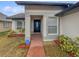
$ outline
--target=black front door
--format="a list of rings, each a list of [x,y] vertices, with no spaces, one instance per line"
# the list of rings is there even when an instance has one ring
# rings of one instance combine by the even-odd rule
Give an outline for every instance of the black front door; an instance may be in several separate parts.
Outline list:
[[[41,30],[41,21],[39,20],[34,20],[34,32],[40,32]]]

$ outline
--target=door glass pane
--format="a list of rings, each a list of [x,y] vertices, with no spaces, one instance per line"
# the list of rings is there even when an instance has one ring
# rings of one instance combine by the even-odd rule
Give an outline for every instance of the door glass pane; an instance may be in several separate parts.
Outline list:
[[[38,22],[36,22],[36,28],[38,28]]]

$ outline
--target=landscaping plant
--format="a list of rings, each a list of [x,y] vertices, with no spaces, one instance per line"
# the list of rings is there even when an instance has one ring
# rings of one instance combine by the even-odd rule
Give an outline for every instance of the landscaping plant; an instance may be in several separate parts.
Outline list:
[[[72,42],[70,37],[69,39],[69,37],[65,35],[61,35],[60,37],[59,35],[59,39],[61,43],[60,46],[61,49],[66,52],[69,53],[69,54],[74,56],[76,48],[74,44]]]
[[[79,57],[79,44],[78,44],[79,43],[79,37],[76,37],[75,43],[72,42],[71,38],[69,38],[68,36],[64,35],[59,36],[59,40],[61,42],[60,47],[63,51],[66,51],[69,54],[69,56],[76,56]],[[77,46],[78,45],[78,46]]]
[[[79,37],[76,37],[75,39],[75,43],[79,45]]]
[[[0,36],[3,36],[8,34],[9,30],[7,31],[0,32]]]
[[[79,57],[79,47],[77,47],[76,52],[76,56]]]
[[[77,56],[79,57],[79,37],[76,37],[75,44],[76,42],[76,53],[75,51],[76,55]]]

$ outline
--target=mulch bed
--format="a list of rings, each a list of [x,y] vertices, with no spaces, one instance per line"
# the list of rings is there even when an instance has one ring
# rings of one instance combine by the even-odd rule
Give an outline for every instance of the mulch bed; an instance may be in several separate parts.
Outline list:
[[[66,57],[67,55],[64,51],[60,50],[61,49],[57,46],[56,46],[54,42],[53,43],[51,42],[44,42],[44,47],[46,56],[49,57],[47,56],[52,57]]]
[[[8,35],[8,37],[24,37],[26,35],[22,34],[12,34]]]

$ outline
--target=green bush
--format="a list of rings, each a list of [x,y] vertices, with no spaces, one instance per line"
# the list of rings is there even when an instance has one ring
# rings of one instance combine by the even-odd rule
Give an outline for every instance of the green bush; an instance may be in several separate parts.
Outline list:
[[[77,45],[73,42],[72,42],[71,38],[65,35],[60,35],[59,38],[60,42],[63,42],[60,44],[60,48],[64,51],[69,52],[73,52],[75,56],[79,56],[79,47],[77,47]],[[79,42],[79,36],[78,38],[77,36],[75,41]]]
[[[61,44],[60,45],[61,49],[67,52],[74,51],[75,49],[74,50],[75,46],[72,44],[71,39],[71,38],[65,35],[63,35],[59,36],[60,43],[61,42],[63,43]]]
[[[76,51],[75,53],[77,54],[75,55],[79,57],[79,41],[79,37],[74,38],[77,39],[75,41],[76,45],[77,46],[78,46],[77,48],[76,46]]]
[[[79,58],[79,48],[77,47],[75,54],[76,52],[76,56],[78,56]]]

